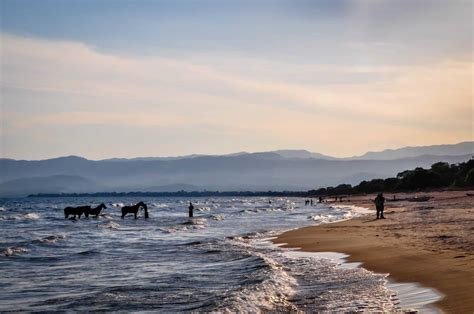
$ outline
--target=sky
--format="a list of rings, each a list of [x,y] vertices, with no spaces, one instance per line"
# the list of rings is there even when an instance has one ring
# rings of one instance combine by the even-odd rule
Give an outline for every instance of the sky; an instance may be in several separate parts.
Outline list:
[[[471,0],[262,0],[240,1],[196,0],[72,0],[68,1],[0,0],[0,157],[20,159],[42,159],[76,154],[91,159],[146,156],[173,156],[191,154],[220,154],[244,151],[254,152],[281,149],[302,149],[342,157],[396,147],[454,143],[473,139],[473,5]]]

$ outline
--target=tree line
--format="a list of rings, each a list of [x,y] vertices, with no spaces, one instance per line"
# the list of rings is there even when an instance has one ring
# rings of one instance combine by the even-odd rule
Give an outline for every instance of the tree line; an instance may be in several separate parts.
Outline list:
[[[434,164],[428,169],[418,167],[413,170],[406,170],[399,173],[394,177],[383,179],[375,179],[361,182],[355,186],[348,184],[341,184],[335,187],[327,187],[308,191],[308,194],[317,196],[334,195],[361,194],[380,192],[407,192],[430,189],[443,188],[462,188],[474,186],[474,157],[468,161],[457,164],[451,164],[444,162],[438,162]]]

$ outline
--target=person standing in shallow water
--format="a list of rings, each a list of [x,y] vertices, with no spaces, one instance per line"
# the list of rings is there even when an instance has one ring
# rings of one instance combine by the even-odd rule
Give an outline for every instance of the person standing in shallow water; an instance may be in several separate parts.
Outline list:
[[[382,193],[379,193],[375,199],[374,201],[376,208],[376,219],[385,219],[384,214],[383,216],[385,198],[384,198]]]
[[[189,208],[189,217],[191,218],[193,217],[193,213],[194,207],[192,203],[190,201],[189,205],[190,204],[188,208]]]

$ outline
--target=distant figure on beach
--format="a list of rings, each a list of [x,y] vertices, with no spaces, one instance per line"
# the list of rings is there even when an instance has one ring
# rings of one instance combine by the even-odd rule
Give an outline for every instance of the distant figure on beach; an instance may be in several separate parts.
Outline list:
[[[310,204],[311,202],[311,206],[313,206],[313,199],[311,199]]]
[[[376,219],[385,219],[384,214],[383,216],[385,198],[384,198],[382,193],[379,193],[375,199],[374,201],[376,208]]]
[[[269,200],[269,204],[272,204],[271,200]]]
[[[321,203],[323,202],[323,198],[320,196],[319,195],[318,202]]]
[[[191,218],[193,217],[193,213],[194,207],[192,203],[190,201],[189,205],[190,204],[188,208],[189,208],[189,217]]]

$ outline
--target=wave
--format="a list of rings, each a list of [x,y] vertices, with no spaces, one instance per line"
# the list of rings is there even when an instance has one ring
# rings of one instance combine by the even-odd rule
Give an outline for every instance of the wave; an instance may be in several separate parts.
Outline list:
[[[166,208],[170,206],[168,204],[160,203],[152,203],[152,206],[156,208]]]
[[[211,210],[211,208],[209,207],[202,207],[195,209],[200,212],[206,212]]]
[[[220,214],[222,215],[212,215],[209,217],[213,220],[219,221],[224,220],[224,215]]]
[[[189,220],[177,225],[168,228],[164,228],[160,229],[164,232],[169,233],[173,233],[183,231],[202,229],[206,228],[207,226],[207,219],[203,218],[190,218]]]
[[[121,225],[112,221],[109,221],[109,222],[102,224],[96,225],[99,227],[103,228],[107,228],[116,230],[119,229],[120,226]]]
[[[270,255],[255,249],[247,240],[253,236],[236,237],[226,241],[220,251],[225,252],[236,250],[248,256],[245,260],[249,264],[245,269],[251,272],[244,277],[247,277],[246,284],[242,284],[236,289],[230,292],[217,306],[216,310],[226,312],[253,312],[270,311],[283,312],[296,311],[297,307],[292,304],[290,300],[295,293],[295,289],[298,285],[297,280],[286,271],[284,266],[276,260]],[[204,253],[209,254],[217,254],[217,249],[209,249]],[[228,245],[231,247],[224,247]]]
[[[291,254],[290,249],[283,249],[265,241],[269,234],[263,233],[256,233],[229,239],[230,243],[240,248],[245,252],[262,259],[268,267],[264,272],[263,281],[254,285],[240,289],[232,293],[230,299],[231,303],[226,302],[223,307],[232,311],[256,312],[265,311],[352,312],[395,312],[399,310],[397,294],[386,286],[386,274],[376,274],[361,268],[348,268],[340,267],[338,263],[328,259],[308,254]]]
[[[0,212],[6,211],[7,210],[3,207],[0,207]]]
[[[58,243],[57,242],[65,238],[65,236],[63,235],[53,235],[38,239],[33,242],[45,243],[50,244]]]
[[[1,216],[0,219],[3,220],[36,220],[40,218],[40,217],[38,214],[34,213],[23,213],[21,214],[14,215],[8,216]]]
[[[29,252],[28,251],[26,248],[22,247],[8,247],[4,249],[2,249],[1,254],[8,257],[9,256],[17,255],[25,253]]]
[[[318,214],[314,214],[316,215],[312,215],[308,216],[308,219],[322,223],[329,223],[333,222],[338,221],[345,218],[338,216],[330,215]]]

